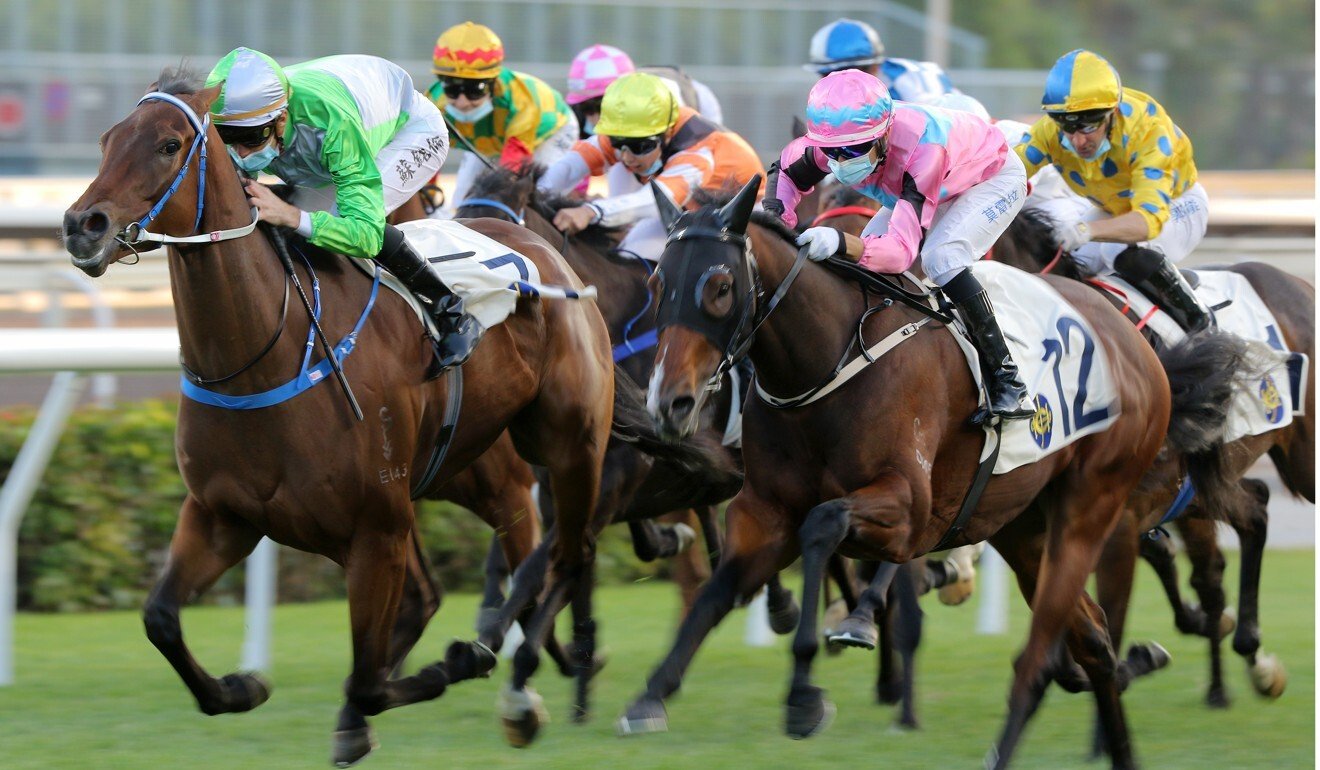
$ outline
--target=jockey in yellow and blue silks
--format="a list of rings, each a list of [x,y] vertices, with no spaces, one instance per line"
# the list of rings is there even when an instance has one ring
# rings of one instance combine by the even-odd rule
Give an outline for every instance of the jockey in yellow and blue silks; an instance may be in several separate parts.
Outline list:
[[[360,55],[331,56],[283,68],[267,55],[241,46],[223,57],[208,76],[205,86],[221,88],[209,111],[234,161],[250,178],[265,170],[296,188],[290,204],[262,185],[245,182],[246,190],[262,221],[293,228],[316,246],[352,257],[375,259],[430,304],[430,313],[441,335],[441,366],[460,365],[470,354],[483,330],[464,310],[461,298],[451,292],[396,229],[386,224],[386,216],[418,192],[443,164],[448,150],[448,133],[437,108],[414,88],[409,73],[385,59]]]
[[[1115,273],[1142,289],[1188,331],[1207,327],[1211,317],[1174,265],[1192,251],[1205,234],[1208,220],[1207,195],[1197,179],[1191,141],[1151,96],[1122,85],[1118,74],[1106,60],[1092,52],[1080,49],[1067,53],[1056,62],[1048,75],[1041,107],[1048,114],[1037,121],[1015,148],[1030,173],[1052,164],[1074,195],[1029,204],[1043,209],[1059,223],[1056,232],[1063,247],[1094,273]]]

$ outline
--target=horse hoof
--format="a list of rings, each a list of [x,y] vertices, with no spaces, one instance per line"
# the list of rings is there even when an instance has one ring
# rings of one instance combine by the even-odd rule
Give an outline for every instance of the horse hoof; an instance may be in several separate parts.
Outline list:
[[[225,675],[220,681],[224,706],[219,713],[240,713],[252,710],[265,703],[270,697],[270,685],[260,674],[253,672],[247,673],[233,673]]]
[[[352,766],[365,757],[378,747],[373,730],[368,726],[354,729],[333,732],[332,761],[336,767],[344,768]]]
[[[899,703],[902,698],[902,691],[901,686],[895,683],[882,683],[877,685],[876,691],[877,703],[883,705],[893,705]]]
[[[696,540],[697,536],[695,530],[689,525],[682,523],[677,523],[672,526],[672,532],[677,541],[675,555],[684,553]]]
[[[769,613],[769,624],[773,632],[778,635],[786,635],[796,630],[800,617],[800,607],[790,593],[785,605],[777,609],[771,609]]]
[[[974,591],[974,580],[967,580],[945,585],[938,590],[937,594],[940,602],[948,606],[957,606],[962,604],[970,598]]]
[[[451,684],[475,678],[487,678],[498,662],[494,652],[480,641],[466,642],[455,640],[446,651],[445,662]]]
[[[1218,709],[1227,709],[1231,704],[1231,700],[1223,689],[1213,689],[1207,692],[1206,699],[1206,705],[1211,708]]]
[[[847,604],[841,599],[836,599],[829,604],[824,613],[821,622],[821,630],[826,642],[825,651],[828,656],[836,656],[842,653],[843,646],[830,641],[831,635],[835,633],[835,629],[841,624],[848,614]]]
[[[1235,631],[1237,626],[1235,614],[1232,608],[1228,608],[1221,614],[1219,630],[1221,639],[1230,637]]]
[[[1155,641],[1130,645],[1126,659],[1129,666],[1138,677],[1166,667],[1171,661],[1171,657],[1167,650]]]
[[[789,700],[786,708],[785,733],[794,740],[802,740],[818,734],[828,727],[836,712],[835,706],[828,700],[823,697],[823,691],[813,686],[808,686],[804,692],[797,695],[790,693]]]
[[[974,546],[964,546],[950,551],[944,562],[946,572],[955,579],[938,589],[939,602],[949,606],[956,606],[965,602],[973,594],[975,575],[974,559],[979,555]]]
[[[1276,699],[1282,695],[1286,687],[1287,681],[1286,669],[1277,656],[1271,653],[1258,655],[1255,664],[1250,667],[1249,672],[1252,684],[1257,693],[1264,697],[1271,699]]]
[[[507,684],[501,692],[500,705],[501,717],[506,739],[513,748],[524,748],[534,741],[542,725],[550,721],[541,696],[529,687],[519,690],[515,690]]]
[[[619,736],[628,736],[664,732],[668,730],[667,715],[663,702],[658,698],[647,696],[641,696],[630,705],[623,716],[616,722],[616,731]]]
[[[855,617],[849,616],[843,620],[833,634],[828,637],[828,642],[847,647],[857,647],[870,650],[876,647],[878,640],[878,630],[875,624]]]

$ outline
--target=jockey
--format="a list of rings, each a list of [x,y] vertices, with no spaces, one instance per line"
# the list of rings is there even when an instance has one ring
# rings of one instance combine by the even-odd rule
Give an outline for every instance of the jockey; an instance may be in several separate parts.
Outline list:
[[[529,160],[548,166],[569,150],[578,135],[577,120],[559,93],[539,78],[503,67],[504,51],[500,38],[487,27],[466,21],[443,32],[436,41],[433,57],[433,72],[438,78],[427,94],[447,115],[458,134],[487,159],[516,172]],[[480,157],[466,152],[458,170],[451,206],[458,206],[485,165]]]
[[[953,86],[949,77],[937,63],[883,56],[884,46],[874,28],[862,21],[842,18],[823,26],[813,35],[810,45],[810,63],[803,68],[822,76],[845,69],[857,69],[878,77],[885,85],[892,99],[908,102],[937,105],[948,108],[976,111],[966,103],[975,99],[964,95]],[[957,103],[944,103],[946,96],[963,96]]]
[[[577,143],[571,152],[552,165],[538,182],[538,189],[561,192],[571,190],[588,175],[600,175],[619,162],[640,185],[652,181],[680,208],[689,205],[698,189],[714,192],[733,190],[761,172],[761,164],[755,152],[742,137],[698,115],[693,108],[682,106],[660,77],[645,73],[632,73],[616,79],[605,91],[596,135]],[[657,262],[663,251],[666,235],[652,190],[647,187],[557,211],[553,225],[570,235],[594,224],[612,227],[633,225],[618,248]]]
[[[601,102],[607,87],[622,75],[637,71],[630,57],[618,48],[597,44],[577,53],[570,65],[568,77],[568,89],[565,98],[577,117],[581,131],[580,139],[585,140],[594,134],[594,127],[600,116]],[[689,77],[679,67],[646,67],[641,70],[660,77],[675,95],[681,106],[694,107],[701,116],[716,124],[722,124],[722,107],[711,89],[704,84]],[[622,164],[616,163],[605,173],[610,197],[640,189],[640,185],[632,174]]]
[[[992,413],[1006,419],[1031,417],[1036,411],[1023,403],[1027,393],[1006,345],[989,298],[968,266],[987,252],[1022,206],[1026,193],[1026,173],[998,130],[970,113],[892,101],[880,79],[855,69],[829,73],[810,90],[807,108],[807,135],[790,143],[769,171],[764,208],[796,227],[796,203],[832,172],[838,181],[883,204],[880,210],[865,228],[860,239],[829,227],[808,227],[797,240],[813,261],[844,255],[879,273],[905,272],[919,256],[926,276],[944,289],[945,295],[958,307],[981,356]]]
[[[1045,210],[1060,224],[1056,234],[1062,246],[1094,273],[1116,273],[1145,292],[1189,332],[1208,327],[1211,316],[1173,264],[1184,258],[1202,240],[1208,224],[1208,201],[1203,187],[1198,183],[1191,141],[1150,95],[1122,86],[1116,70],[1099,55],[1079,48],[1059,58],[1048,75],[1041,107],[1047,113],[1030,128],[1028,140],[1015,147],[1030,173],[1052,163],[1073,194],[1033,204]]]
[[[293,228],[314,245],[352,257],[375,259],[430,305],[430,313],[440,334],[440,365],[445,368],[465,362],[482,334],[481,326],[464,310],[463,301],[442,282],[395,228],[386,224],[386,216],[416,194],[440,168],[448,152],[448,135],[439,111],[415,89],[409,73],[385,59],[362,55],[332,56],[282,68],[267,55],[241,46],[225,55],[207,77],[206,88],[220,86],[219,95],[211,105],[211,117],[235,164],[251,178],[264,170],[296,188],[292,203],[285,203],[267,187],[244,180],[247,193],[262,222]]]

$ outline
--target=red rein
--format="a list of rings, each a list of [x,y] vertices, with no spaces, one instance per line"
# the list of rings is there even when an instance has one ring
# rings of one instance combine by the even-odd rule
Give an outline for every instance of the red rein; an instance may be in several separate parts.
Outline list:
[[[863,206],[844,206],[829,209],[821,213],[812,221],[811,226],[817,226],[827,220],[844,216],[856,215],[871,218],[877,213],[877,210]]]

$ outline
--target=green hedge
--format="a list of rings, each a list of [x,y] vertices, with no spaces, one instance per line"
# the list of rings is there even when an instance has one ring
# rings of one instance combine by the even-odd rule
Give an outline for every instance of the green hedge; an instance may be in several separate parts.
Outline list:
[[[19,529],[18,603],[21,610],[53,611],[139,607],[159,572],[185,491],[176,464],[173,442],[178,400],[151,400],[117,405],[113,410],[86,408],[74,413]],[[419,510],[423,540],[445,590],[474,590],[481,585],[483,560],[492,531],[473,514],[446,502],[426,501]],[[344,596],[343,571],[327,559],[282,547],[280,554],[279,601],[307,601]],[[633,557],[624,527],[610,527],[600,543],[598,576],[604,581],[636,580],[656,573],[656,566],[641,564]],[[35,415],[32,408],[0,410],[0,479],[6,479]],[[242,601],[242,567],[225,575],[202,599],[213,604]]]

